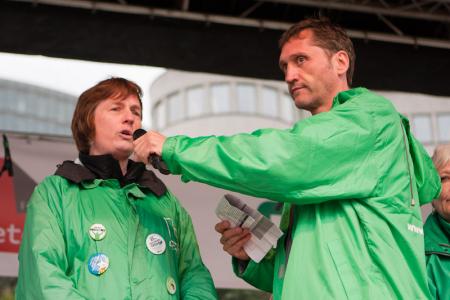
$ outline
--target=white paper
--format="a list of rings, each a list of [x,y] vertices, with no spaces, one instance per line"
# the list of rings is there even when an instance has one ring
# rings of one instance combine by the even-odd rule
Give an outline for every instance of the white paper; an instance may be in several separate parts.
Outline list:
[[[283,234],[281,230],[267,218],[258,211],[250,207],[238,198],[230,194],[226,194],[221,200],[218,205],[215,212],[220,219],[229,221],[232,227],[240,227],[249,229],[252,238],[244,245],[244,250],[251,259],[256,262],[260,262],[270,249],[276,247],[277,241]]]

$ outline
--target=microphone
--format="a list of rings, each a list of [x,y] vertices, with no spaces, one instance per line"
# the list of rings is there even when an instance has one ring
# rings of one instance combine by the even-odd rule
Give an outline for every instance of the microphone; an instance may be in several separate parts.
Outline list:
[[[166,175],[170,174],[170,172],[166,164],[162,159],[161,157],[155,154],[150,154],[149,158],[148,159],[151,164],[154,168],[159,170],[162,174]],[[139,139],[142,135],[146,134],[146,130],[142,129],[137,129],[133,134],[133,140]]]

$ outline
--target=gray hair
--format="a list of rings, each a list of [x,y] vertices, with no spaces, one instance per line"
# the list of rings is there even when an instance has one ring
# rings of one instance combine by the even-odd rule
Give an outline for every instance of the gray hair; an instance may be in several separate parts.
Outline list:
[[[447,164],[450,160],[450,144],[441,144],[443,145],[438,145],[435,150],[432,157],[433,162],[436,168],[439,169]]]

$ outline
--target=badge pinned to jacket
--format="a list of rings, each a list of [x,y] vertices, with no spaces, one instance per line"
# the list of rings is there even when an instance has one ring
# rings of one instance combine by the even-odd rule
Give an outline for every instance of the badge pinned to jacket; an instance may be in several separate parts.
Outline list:
[[[169,244],[169,245],[173,250],[178,251],[178,245],[176,240],[176,236],[177,232],[172,219],[168,217],[164,217],[164,220],[166,224],[170,239]]]

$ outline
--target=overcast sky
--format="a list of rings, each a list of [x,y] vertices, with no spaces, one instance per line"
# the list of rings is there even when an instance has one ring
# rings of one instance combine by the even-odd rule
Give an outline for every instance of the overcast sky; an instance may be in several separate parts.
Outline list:
[[[77,97],[85,90],[98,82],[111,76],[120,76],[136,82],[143,89],[144,95],[143,99],[144,105],[144,127],[148,128],[150,124],[150,104],[149,91],[150,85],[154,79],[164,72],[164,68],[148,67],[144,66],[103,63],[67,59],[51,58],[42,56],[20,55],[0,52],[0,78],[28,83],[57,90],[71,94]]]

